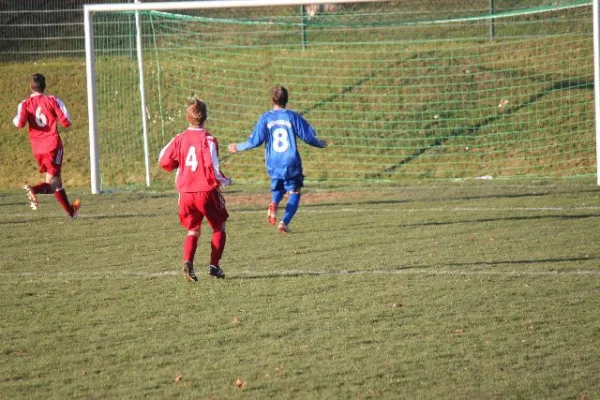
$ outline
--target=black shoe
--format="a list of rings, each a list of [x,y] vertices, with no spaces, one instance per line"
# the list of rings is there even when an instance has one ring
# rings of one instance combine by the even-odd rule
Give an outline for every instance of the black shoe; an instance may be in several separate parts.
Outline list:
[[[212,265],[210,265],[208,271],[209,275],[222,279],[225,278],[225,274],[223,270],[218,266]]]
[[[188,261],[184,261],[184,273],[187,281],[191,282],[194,281],[198,281],[198,279],[195,273],[192,263]]]

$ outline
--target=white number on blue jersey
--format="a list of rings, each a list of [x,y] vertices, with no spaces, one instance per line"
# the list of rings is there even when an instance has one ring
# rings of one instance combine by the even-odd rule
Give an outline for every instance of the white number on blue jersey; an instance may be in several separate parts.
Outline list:
[[[196,150],[194,146],[190,146],[187,154],[185,160],[185,166],[187,166],[191,168],[192,172],[194,172],[197,170],[198,164],[196,153]]]
[[[287,130],[283,128],[278,128],[273,131],[273,148],[276,152],[281,153],[286,151],[290,147],[290,143],[289,143],[287,134]]]

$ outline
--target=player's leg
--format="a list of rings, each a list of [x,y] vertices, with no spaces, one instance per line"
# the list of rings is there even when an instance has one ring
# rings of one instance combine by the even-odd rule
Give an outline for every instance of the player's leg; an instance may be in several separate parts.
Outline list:
[[[34,211],[38,209],[38,203],[37,194],[48,194],[52,193],[52,188],[48,182],[44,181],[36,185],[31,186],[26,183],[23,188],[24,189],[29,202],[30,206]],[[38,164],[40,173],[46,173],[46,154],[34,154],[34,158],[35,158]]]
[[[286,182],[285,189],[288,190],[288,199],[283,217],[277,229],[282,233],[290,232],[288,226],[291,222],[298,209],[300,201],[301,193],[301,188],[303,185],[303,180],[302,176],[297,178]]]
[[[221,194],[217,189],[211,192],[205,192],[204,209],[203,211],[208,223],[213,231],[211,239],[211,250],[209,270],[208,271],[209,275],[219,278],[225,278],[225,272],[220,268],[220,263],[226,244],[226,221],[229,217],[225,206],[225,202]]]
[[[67,214],[71,217],[75,217],[80,207],[80,200],[76,199],[73,204],[70,203],[65,189],[63,188],[61,174],[63,154],[63,149],[62,145],[60,145],[44,159],[44,163],[46,171],[46,183],[50,185],[51,191],[54,192],[55,197]]]
[[[183,255],[184,273],[187,281],[197,281],[198,279],[195,273],[193,266],[194,259],[200,233],[200,230],[189,230],[186,237],[184,241],[183,251]]]
[[[268,208],[267,217],[268,224],[275,225],[277,217],[277,212],[279,204],[282,200],[285,194],[285,189],[283,184],[283,180],[275,179],[271,179],[271,201]]]
[[[209,269],[208,273],[212,276],[219,278],[225,278],[225,274],[220,265],[220,261],[222,257],[224,250],[226,242],[226,223],[222,222],[220,228],[213,229],[213,233],[211,239],[211,252]]]
[[[183,244],[183,254],[184,274],[187,280],[191,282],[198,280],[193,265],[200,234],[200,229],[203,216],[201,212],[196,208],[194,202],[195,198],[194,193],[180,193],[179,200],[179,217],[181,225],[188,230],[186,237]]]
[[[62,179],[60,175],[57,176],[47,173],[47,182],[50,186],[52,191],[54,192],[55,197],[59,203],[68,215],[73,218],[76,217],[81,205],[80,200],[76,199],[72,204],[69,201],[66,191],[62,185]]]

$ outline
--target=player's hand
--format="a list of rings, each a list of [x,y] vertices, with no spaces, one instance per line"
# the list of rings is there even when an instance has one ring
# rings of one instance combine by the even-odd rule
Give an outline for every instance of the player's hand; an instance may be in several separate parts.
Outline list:
[[[320,141],[324,144],[324,148],[330,147],[334,143],[330,140],[322,140]]]
[[[237,150],[237,145],[234,143],[228,145],[228,151],[231,153],[235,153],[239,150]]]

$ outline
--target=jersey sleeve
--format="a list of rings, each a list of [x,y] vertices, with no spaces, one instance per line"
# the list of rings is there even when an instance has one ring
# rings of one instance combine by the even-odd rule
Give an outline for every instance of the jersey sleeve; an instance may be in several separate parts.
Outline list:
[[[260,146],[266,139],[268,130],[266,124],[266,119],[263,115],[258,121],[252,133],[247,141],[242,143],[236,144],[237,150],[240,151],[248,150]]]
[[[71,123],[71,120],[70,115],[66,106],[63,101],[59,98],[55,98],[56,104],[56,115],[57,113],[58,120],[63,127],[66,128],[70,127]]]
[[[22,128],[26,125],[27,119],[27,112],[25,108],[23,106],[25,102],[26,101],[21,101],[23,102],[20,102],[17,108],[17,112],[14,118],[13,119],[13,124],[18,128]]]
[[[161,150],[159,154],[159,158],[158,162],[160,167],[169,172],[174,170],[179,167],[179,162],[177,158],[176,144],[177,135]]]
[[[218,141],[212,136],[207,136],[208,146],[209,144],[209,150],[211,157],[215,176],[221,186],[227,186],[231,183],[230,179],[225,176],[220,170],[219,161],[219,152]]]
[[[316,133],[309,123],[303,118],[300,114],[294,113],[293,122],[294,128],[297,135],[301,140],[310,145],[316,147],[321,148],[325,147],[325,143],[321,142],[316,136]]]

